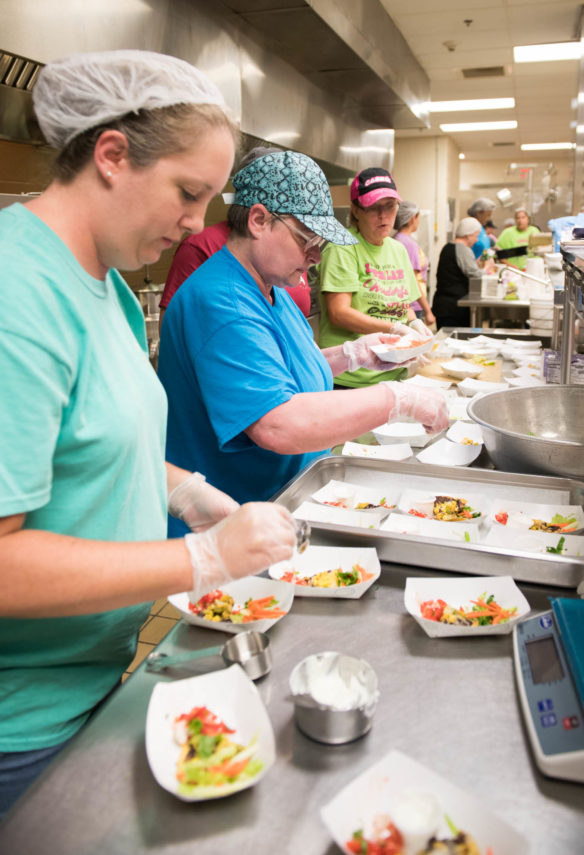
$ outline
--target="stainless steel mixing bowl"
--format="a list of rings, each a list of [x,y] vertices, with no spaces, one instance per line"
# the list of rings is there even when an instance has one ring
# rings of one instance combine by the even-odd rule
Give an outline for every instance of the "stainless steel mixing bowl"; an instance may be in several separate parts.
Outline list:
[[[572,385],[548,385],[544,386],[518,388],[489,393],[473,399],[468,406],[468,414],[481,426],[486,447],[493,462],[498,469],[514,472],[542,474],[578,478],[584,478],[584,387]]]

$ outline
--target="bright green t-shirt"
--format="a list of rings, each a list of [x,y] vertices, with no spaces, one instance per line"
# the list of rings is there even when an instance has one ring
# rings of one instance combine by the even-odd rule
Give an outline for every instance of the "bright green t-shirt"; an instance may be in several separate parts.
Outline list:
[[[324,348],[340,345],[346,341],[359,338],[359,334],[331,325],[326,306],[324,292],[338,292],[351,293],[351,307],[367,315],[384,320],[406,322],[409,307],[421,294],[406,248],[392,238],[386,238],[380,247],[368,243],[358,231],[352,227],[348,230],[358,239],[358,243],[350,246],[339,246],[330,244],[325,248],[319,269],[321,310],[319,334],[319,347]],[[365,386],[385,380],[395,380],[407,375],[406,369],[396,369],[384,372],[377,372],[361,368],[353,372],[346,372],[334,378],[335,384],[353,387]]]
[[[88,275],[53,231],[19,203],[0,212],[0,286],[3,292],[0,324],[0,516],[26,513],[25,528],[45,530],[87,539],[110,541],[160,540],[166,538],[166,480],[164,460],[166,397],[148,358],[144,319],[139,304],[119,273],[110,270],[103,282]],[[0,751],[21,751],[57,745],[77,732],[95,706],[118,681],[135,653],[138,629],[148,615],[150,603],[101,613],[60,618],[0,619]]]
[[[514,226],[508,227],[502,231],[495,245],[497,249],[507,250],[517,247],[527,246],[529,242],[529,236],[533,234],[539,234],[539,230],[535,226],[529,225],[524,231],[520,231]],[[526,265],[528,256],[522,256],[510,257],[504,260],[509,262],[514,266],[524,271]]]

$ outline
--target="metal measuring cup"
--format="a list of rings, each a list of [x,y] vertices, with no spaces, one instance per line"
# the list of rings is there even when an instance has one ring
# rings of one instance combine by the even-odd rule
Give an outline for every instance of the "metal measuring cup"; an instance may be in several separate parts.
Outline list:
[[[232,636],[225,644],[203,649],[186,654],[169,655],[162,652],[154,651],[146,657],[146,670],[150,672],[160,672],[177,665],[181,666],[202,659],[216,655],[220,655],[227,666],[235,664],[240,665],[250,679],[256,680],[270,672],[272,664],[272,657],[268,635],[255,631],[243,631]]]

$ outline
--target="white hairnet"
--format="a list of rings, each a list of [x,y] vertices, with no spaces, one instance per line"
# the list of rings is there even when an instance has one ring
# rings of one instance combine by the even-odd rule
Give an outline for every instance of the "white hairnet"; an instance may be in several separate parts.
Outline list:
[[[497,203],[486,197],[481,197],[471,204],[466,213],[471,217],[475,216],[478,213],[485,211],[493,210],[497,207]]]
[[[395,227],[398,231],[405,226],[419,211],[419,207],[415,202],[404,200],[399,204],[399,208],[395,220]]]
[[[464,237],[475,232],[480,232],[482,225],[475,217],[464,217],[459,223],[456,228],[455,237]]]
[[[155,52],[135,50],[116,50],[112,51],[76,54],[48,64],[41,70],[33,90],[33,99],[36,115],[46,140],[56,148],[62,149],[76,136],[84,131],[141,109],[152,109],[184,103],[194,104],[203,103],[224,106],[224,100],[218,88],[198,69],[184,60]]]

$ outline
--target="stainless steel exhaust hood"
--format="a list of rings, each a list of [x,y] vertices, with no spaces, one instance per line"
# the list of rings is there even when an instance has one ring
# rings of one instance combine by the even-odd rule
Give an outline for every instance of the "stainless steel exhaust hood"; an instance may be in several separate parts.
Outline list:
[[[383,0],[260,0],[223,0],[223,4],[229,8],[262,36],[262,42],[318,87],[337,98],[342,99],[345,117],[354,117],[375,125],[392,129],[429,127],[430,86],[428,77],[388,13]]]
[[[21,56],[0,49],[0,138],[29,143],[42,143],[42,136],[38,125],[34,116],[32,104],[32,88],[40,70],[41,64]]]

